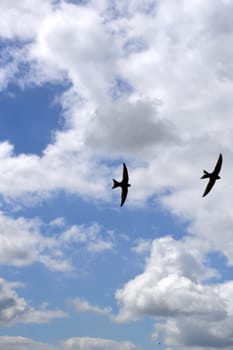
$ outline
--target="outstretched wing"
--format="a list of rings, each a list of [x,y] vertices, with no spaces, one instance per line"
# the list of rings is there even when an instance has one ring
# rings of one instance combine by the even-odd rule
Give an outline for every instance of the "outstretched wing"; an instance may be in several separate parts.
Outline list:
[[[126,182],[127,184],[129,179],[128,175],[128,171],[125,163],[123,163],[123,177],[122,181],[125,183]]]
[[[222,158],[223,160],[221,152],[218,159],[218,160],[215,167],[214,172],[217,176],[218,175],[221,169],[222,163]]]
[[[129,188],[126,187],[122,188],[121,201],[121,205],[122,207],[126,199],[128,191],[128,189]]]
[[[202,197],[206,196],[210,191],[214,185],[215,181],[216,180],[210,179],[207,185]]]

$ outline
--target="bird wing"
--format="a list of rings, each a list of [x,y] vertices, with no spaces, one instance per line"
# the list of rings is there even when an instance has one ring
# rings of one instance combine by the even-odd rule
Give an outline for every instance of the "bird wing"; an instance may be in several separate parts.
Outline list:
[[[210,191],[214,185],[215,181],[216,180],[210,179],[207,185],[202,197],[206,196]]]
[[[222,158],[223,160],[221,152],[218,159],[218,160],[215,167],[214,172],[215,173],[218,175],[221,169],[222,163]]]
[[[125,182],[129,183],[128,182],[129,179],[128,175],[128,171],[125,163],[123,163],[123,177],[122,181]]]
[[[128,189],[129,188],[126,187],[122,188],[121,199],[121,205],[122,207],[126,199],[128,191]]]

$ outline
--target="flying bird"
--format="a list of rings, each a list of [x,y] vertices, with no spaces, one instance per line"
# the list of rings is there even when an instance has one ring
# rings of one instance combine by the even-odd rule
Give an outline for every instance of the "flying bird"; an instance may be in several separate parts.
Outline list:
[[[220,154],[218,160],[216,164],[213,172],[211,173],[209,173],[205,170],[203,170],[204,174],[200,179],[209,178],[209,181],[204,192],[202,197],[206,196],[210,191],[214,185],[216,180],[220,179],[220,178],[219,174],[221,169],[222,163],[223,157],[222,159],[222,154]]]
[[[127,167],[126,166],[124,162],[123,164],[123,170],[122,181],[120,182],[116,181],[118,180],[113,179],[113,185],[112,189],[119,187],[121,187],[122,192],[121,193],[121,205],[122,207],[126,199],[128,191],[128,187],[132,186],[128,183],[129,180]]]

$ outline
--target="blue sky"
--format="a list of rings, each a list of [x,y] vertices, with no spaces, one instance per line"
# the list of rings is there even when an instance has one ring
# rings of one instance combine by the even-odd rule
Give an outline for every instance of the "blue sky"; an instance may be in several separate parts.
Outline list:
[[[49,0],[30,0],[0,2],[1,17],[0,24],[0,248],[0,348],[7,350],[120,350],[187,350],[233,349],[233,295],[233,248],[231,199],[233,194],[232,177],[233,170],[232,117],[233,104],[232,45],[233,36],[232,15],[233,1],[133,0],[54,1]],[[221,177],[207,197],[202,198],[207,180],[200,180],[203,168],[212,172],[220,152],[224,155]],[[131,185],[125,205],[120,208],[120,190],[112,190],[112,179],[121,179],[123,162],[127,163]]]

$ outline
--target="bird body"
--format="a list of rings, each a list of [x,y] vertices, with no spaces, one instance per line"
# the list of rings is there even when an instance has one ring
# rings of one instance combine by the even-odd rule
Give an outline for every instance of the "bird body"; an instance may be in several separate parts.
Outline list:
[[[123,170],[122,181],[120,181],[120,182],[114,179],[113,180],[113,185],[112,189],[119,187],[121,187],[122,192],[121,193],[121,205],[122,207],[126,199],[128,191],[128,187],[132,186],[128,183],[129,180],[127,167],[126,166],[124,162],[123,164]]]
[[[203,170],[204,174],[200,179],[209,178],[209,181],[204,192],[202,197],[206,196],[210,191],[214,185],[216,181],[216,180],[220,179],[220,178],[219,174],[221,169],[222,163],[223,157],[222,159],[222,154],[220,154],[218,160],[212,173],[210,173],[205,170]]]

